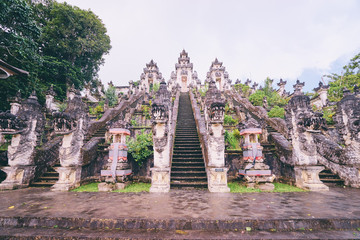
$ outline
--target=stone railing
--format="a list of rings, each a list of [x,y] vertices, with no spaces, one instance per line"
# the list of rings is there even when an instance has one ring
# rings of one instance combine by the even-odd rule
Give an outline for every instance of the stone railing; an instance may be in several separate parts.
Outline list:
[[[169,140],[170,144],[169,149],[170,147],[170,154],[169,158],[170,162],[170,166],[172,165],[173,149],[174,144],[176,127],[177,121],[178,112],[179,104],[180,90],[178,89],[175,95],[175,99],[173,103],[172,110],[172,115],[170,121],[170,132],[169,130],[170,135],[170,139]]]
[[[201,112],[199,107],[197,104],[196,100],[192,91],[189,91],[191,103],[192,108],[196,124],[197,128],[197,130],[200,141],[202,152],[204,159],[205,163],[205,167],[208,167],[209,159],[208,154],[207,143],[208,139],[207,138],[207,133],[205,121],[205,118],[201,116]]]
[[[246,109],[252,114],[259,119],[262,119],[270,126],[275,130],[283,135],[288,139],[289,139],[289,131],[287,127],[286,128],[286,123],[283,119],[279,118],[269,118],[267,114],[267,111],[263,108],[258,106],[254,106],[247,98],[243,98],[238,94],[231,91],[229,91],[226,93],[236,101],[238,102]]]
[[[91,136],[97,131],[102,128],[106,126],[107,122],[114,118],[118,115],[127,107],[136,101],[138,101],[144,94],[144,92],[140,92],[135,95],[131,95],[129,99],[121,101],[119,105],[117,107],[108,109],[98,121],[91,121],[89,125],[89,127],[87,131],[87,138]]]

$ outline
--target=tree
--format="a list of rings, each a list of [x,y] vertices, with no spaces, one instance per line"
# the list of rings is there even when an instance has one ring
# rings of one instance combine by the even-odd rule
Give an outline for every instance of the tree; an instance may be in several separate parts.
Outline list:
[[[109,86],[105,93],[105,96],[109,103],[110,108],[111,107],[115,106],[118,102],[118,98],[116,94],[116,88],[113,86]]]
[[[0,88],[4,90],[6,94],[0,94],[0,109],[8,108],[7,98],[15,95],[19,88],[22,92],[24,97],[28,96],[32,90],[36,89],[40,101],[44,103],[46,90],[53,84],[58,100],[66,98],[66,89],[74,84],[77,89],[81,89],[87,83],[91,83],[97,79],[97,75],[100,65],[104,62],[103,55],[108,53],[110,49],[110,39],[106,32],[106,28],[100,19],[91,10],[82,10],[64,3],[58,3],[53,0],[8,0],[0,2],[0,57],[11,64],[30,72],[30,76],[25,78],[16,76],[0,82]]]
[[[328,91],[328,95],[329,101],[335,102],[340,101],[343,96],[343,89],[346,88],[350,90],[351,91],[353,91],[355,85],[360,86],[360,53],[350,60],[349,64],[346,65],[342,68],[346,71],[343,75],[333,74],[326,76],[332,79],[329,83],[330,86]]]
[[[104,63],[103,55],[108,53],[111,47],[109,37],[106,33],[106,28],[100,19],[91,10],[82,10],[64,3],[59,3],[49,0],[45,3],[39,3],[35,4],[38,20],[43,26],[42,33],[39,42],[40,49],[44,56],[44,68],[39,77],[43,80],[50,78],[49,72],[44,69],[53,69],[50,74],[57,73],[57,75],[51,77],[57,86],[58,93],[64,98],[67,87],[74,84],[76,88],[81,89],[86,83],[91,82],[96,79],[100,65]],[[45,23],[43,19],[47,19]]]
[[[270,78],[266,78],[263,90],[258,90],[249,96],[249,100],[255,105],[258,106],[262,106],[263,104],[263,99],[265,96],[267,97],[268,105],[272,107],[275,106],[284,106],[287,104],[288,100],[281,97],[272,87],[272,81]]]
[[[5,109],[10,107],[7,98],[15,95],[19,88],[24,96],[28,96],[35,87],[36,77],[36,72],[31,71],[42,62],[38,53],[38,49],[36,40],[40,34],[40,29],[35,20],[31,6],[24,0],[7,0],[5,1],[0,1],[0,58],[10,64],[30,72],[29,77],[19,76],[15,76],[0,81],[0,87],[1,91],[0,98],[0,109]]]

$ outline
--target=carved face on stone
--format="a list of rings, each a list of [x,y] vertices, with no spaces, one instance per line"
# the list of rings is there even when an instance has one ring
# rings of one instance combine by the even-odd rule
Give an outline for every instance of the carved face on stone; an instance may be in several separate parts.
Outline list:
[[[55,112],[53,115],[53,123],[54,129],[56,134],[59,134],[63,135],[68,134],[76,130],[77,126],[76,120],[75,116],[72,115],[68,113],[62,112]]]
[[[351,138],[360,140],[360,138],[359,134],[360,130],[360,99],[355,97],[354,95],[349,95],[345,97],[338,103],[337,113],[335,118],[337,123],[337,128],[340,134],[343,135],[350,135]]]
[[[156,122],[167,121],[168,119],[168,111],[167,106],[162,104],[158,104],[154,103],[152,106],[152,119]]]
[[[215,102],[213,103],[212,103],[209,109],[209,114],[208,114],[210,118],[211,122],[222,122],[224,121],[225,105],[223,102]]]
[[[292,98],[289,102],[286,113],[286,118],[290,120],[293,116],[296,124],[300,132],[319,130],[322,128],[326,129],[326,122],[322,117],[322,113],[315,113],[311,110],[310,105],[310,100],[308,96],[302,95],[297,95]],[[288,121],[289,128],[292,128],[292,121]]]
[[[26,128],[26,124],[19,118],[15,115],[14,115],[9,112],[0,112],[0,132],[4,134],[17,134],[21,132]]]

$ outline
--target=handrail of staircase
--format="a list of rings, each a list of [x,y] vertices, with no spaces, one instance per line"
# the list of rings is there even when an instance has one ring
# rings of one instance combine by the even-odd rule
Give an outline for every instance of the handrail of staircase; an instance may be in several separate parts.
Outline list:
[[[111,108],[107,110],[99,120],[90,122],[89,127],[87,133],[87,137],[91,136],[102,127],[106,126],[106,123],[120,114],[123,110],[134,102],[136,101],[144,95],[144,91],[142,91],[138,93],[130,96],[129,100],[124,100],[119,103],[119,105],[114,108]]]
[[[172,114],[170,122],[170,140],[169,138],[170,147],[169,145],[170,153],[169,160],[170,166],[172,166],[173,150],[174,143],[175,139],[176,128],[178,113],[179,103],[180,91],[179,88],[175,94],[175,98],[172,110]]]
[[[205,167],[209,166],[208,165],[209,160],[208,155],[208,151],[206,141],[207,143],[207,136],[206,132],[205,119],[201,117],[201,114],[200,109],[197,105],[196,100],[192,91],[189,91],[190,99],[193,112],[196,124],[198,134],[201,146],[202,152],[204,159]]]
[[[237,94],[230,91],[226,93],[235,100],[238,102],[253,115],[257,117],[258,119],[262,119],[270,126],[275,130],[281,134],[286,138],[289,139],[289,131],[284,120],[279,118],[269,118],[267,114],[266,110],[261,107],[255,106],[246,98],[242,98],[239,93]]]

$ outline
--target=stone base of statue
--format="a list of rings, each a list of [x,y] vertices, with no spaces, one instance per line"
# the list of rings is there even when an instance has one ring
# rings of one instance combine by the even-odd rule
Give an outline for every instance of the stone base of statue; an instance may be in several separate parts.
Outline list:
[[[98,184],[98,190],[104,192],[110,192],[116,190],[121,190],[125,188],[125,187],[129,185],[129,183],[121,183],[107,182],[103,182]]]
[[[55,169],[59,174],[59,180],[52,186],[51,190],[54,191],[68,191],[75,188],[80,186],[81,175],[81,171],[82,167],[80,166],[73,166],[71,167],[55,167]]]
[[[170,168],[159,168],[153,167],[155,168],[151,168],[151,183],[150,192],[169,192],[170,190]]]
[[[227,174],[228,168],[226,168],[222,167],[224,168],[207,168],[208,188],[210,192],[230,192],[230,189],[227,184]]]
[[[5,180],[0,184],[0,190],[9,190],[28,187],[31,179],[33,178],[35,171],[36,166],[7,166],[0,169],[3,171],[7,174],[7,176]]]
[[[295,172],[296,186],[300,188],[305,189],[312,191],[328,191],[329,187],[324,184],[319,178],[319,173],[326,168],[322,166],[297,166],[295,167],[294,168]]]

